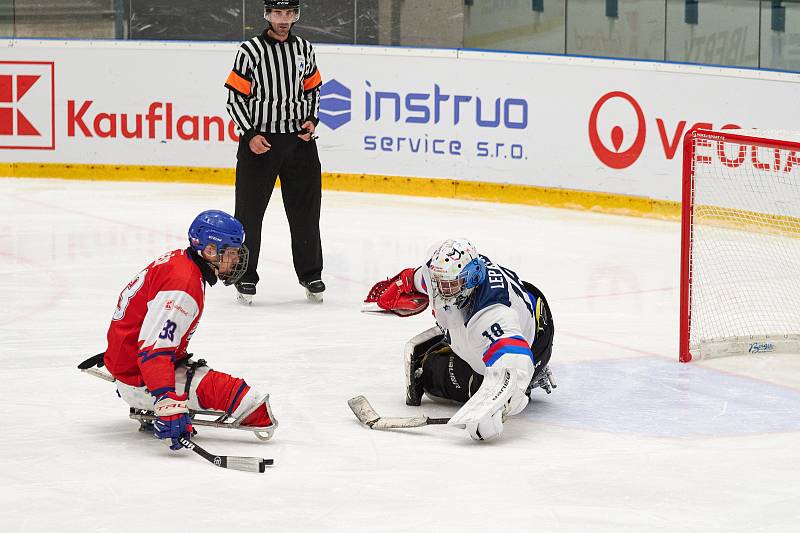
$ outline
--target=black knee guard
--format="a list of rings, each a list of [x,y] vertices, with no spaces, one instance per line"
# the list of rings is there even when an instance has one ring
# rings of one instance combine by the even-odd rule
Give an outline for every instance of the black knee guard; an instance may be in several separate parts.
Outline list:
[[[432,327],[416,336],[407,342],[404,351],[404,361],[406,384],[406,405],[416,406],[420,405],[423,392],[422,376],[422,367],[425,356],[433,349],[442,343],[444,336],[438,327]]]
[[[426,356],[423,361],[422,372],[422,384],[425,393],[435,397],[465,403],[480,386],[483,380],[483,376],[474,371],[468,364],[456,355],[448,345],[443,344],[433,348]]]

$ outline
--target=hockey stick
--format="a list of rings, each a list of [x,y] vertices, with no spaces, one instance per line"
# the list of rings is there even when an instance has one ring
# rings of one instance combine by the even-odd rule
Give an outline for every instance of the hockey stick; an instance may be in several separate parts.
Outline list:
[[[179,441],[184,447],[193,451],[213,464],[218,467],[238,470],[250,472],[257,472],[261,473],[265,472],[265,467],[273,465],[273,459],[265,459],[254,457],[214,455],[199,446],[188,438],[181,437]]]
[[[470,424],[476,424],[490,414],[503,409],[504,422],[506,414],[504,406],[508,401],[515,387],[516,374],[512,374],[509,369],[502,369],[502,372],[487,374],[482,385],[478,390],[459,410],[452,418],[430,418],[425,416],[384,418],[377,414],[364,396],[358,396],[348,400],[348,404],[358,419],[371,429],[388,429],[421,427],[419,426],[446,424],[463,429]]]
[[[394,429],[419,427],[429,425],[443,425],[449,422],[450,418],[430,418],[425,416],[411,417],[393,417],[389,418],[379,416],[364,396],[362,395],[349,399],[348,404],[355,415],[361,423],[372,429]]]

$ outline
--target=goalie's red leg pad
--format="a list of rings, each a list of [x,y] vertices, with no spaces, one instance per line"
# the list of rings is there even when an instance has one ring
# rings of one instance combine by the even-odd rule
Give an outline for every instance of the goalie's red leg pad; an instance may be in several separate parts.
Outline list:
[[[213,370],[209,370],[197,387],[197,397],[200,405],[207,409],[222,411],[233,414],[239,406],[250,388],[243,379]],[[266,406],[262,404],[242,422],[242,425],[261,427],[266,427],[272,424],[267,411]]]

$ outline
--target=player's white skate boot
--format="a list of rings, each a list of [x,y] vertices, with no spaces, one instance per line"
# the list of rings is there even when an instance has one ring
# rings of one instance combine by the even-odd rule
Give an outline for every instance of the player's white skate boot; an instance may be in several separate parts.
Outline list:
[[[557,388],[557,384],[554,380],[552,373],[549,369],[549,367],[545,367],[541,371],[537,373],[531,381],[526,391],[526,395],[530,396],[531,391],[536,388],[542,388],[547,394],[551,393],[553,389]]]
[[[323,303],[323,294],[326,288],[324,283],[318,279],[317,280],[307,281],[309,282],[300,281],[300,285],[304,287],[306,291],[306,296],[309,301],[316,303]]]
[[[256,287],[255,283],[243,282],[237,282],[235,286],[237,293],[236,299],[238,303],[245,305],[251,305],[255,294],[256,294]]]

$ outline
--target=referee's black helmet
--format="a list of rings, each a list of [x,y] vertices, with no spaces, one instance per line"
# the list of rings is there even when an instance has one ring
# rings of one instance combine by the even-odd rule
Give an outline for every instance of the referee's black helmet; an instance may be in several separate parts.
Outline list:
[[[294,10],[294,17],[292,22],[295,23],[299,20],[300,14],[300,0],[264,0],[264,17],[271,26],[270,14],[272,10]]]
[[[265,8],[270,9],[300,9],[300,0],[264,0],[264,4]]]

